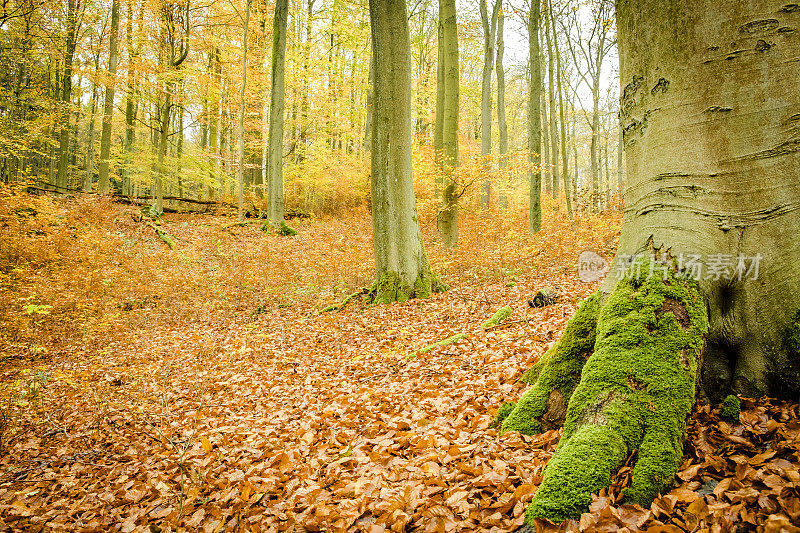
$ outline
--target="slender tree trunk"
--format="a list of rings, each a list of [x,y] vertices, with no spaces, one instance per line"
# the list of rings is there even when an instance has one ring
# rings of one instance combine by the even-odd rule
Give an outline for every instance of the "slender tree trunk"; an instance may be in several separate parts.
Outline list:
[[[411,61],[409,28],[405,0],[369,0],[373,54],[375,61],[374,107],[371,188],[373,219],[373,238],[376,267],[376,283],[372,292],[372,300],[379,303],[405,300],[411,297],[428,297],[438,285],[427,260],[418,222],[412,176]]]
[[[506,155],[508,151],[508,130],[506,116],[505,95],[506,91],[505,72],[503,62],[503,58],[505,50],[504,43],[504,12],[502,4],[503,0],[496,0],[500,7],[498,12],[497,33],[497,51],[496,66],[497,88],[497,111],[499,142],[499,164],[501,168],[506,166]],[[504,191],[501,196],[505,195]]]
[[[219,48],[216,47],[209,52],[209,69],[212,74],[213,85],[209,93],[210,105],[209,130],[209,150],[212,160],[209,168],[210,176],[209,195],[212,199],[215,195],[215,187],[221,197],[224,192],[223,188],[224,180],[221,168],[220,147],[220,141],[219,143],[221,118],[220,115],[220,104],[222,91],[221,84],[222,67]]]
[[[86,170],[82,189],[85,192],[91,192],[95,166],[94,161],[95,127],[95,121],[97,108],[98,94],[97,81],[99,74],[99,53],[95,57],[95,61],[94,80],[92,84],[90,111],[90,119],[88,129],[86,160]]]
[[[545,25],[547,30],[545,30],[548,53],[548,87],[549,105],[551,110],[549,124],[551,147],[550,153],[551,157],[552,173],[553,180],[552,187],[552,192],[553,198],[557,198],[559,193],[558,164],[559,152],[557,122],[555,111],[556,105],[556,93],[554,87],[555,82],[554,77],[554,52],[552,39],[553,41],[556,37],[554,30],[553,11],[548,1],[547,18]]]
[[[529,173],[530,181],[529,232],[533,234],[541,231],[541,156],[537,152],[541,146],[542,126],[540,104],[540,97],[542,90],[542,84],[539,35],[540,17],[540,1],[532,1],[528,22],[530,78],[529,83],[528,130],[528,141],[529,163],[532,167]]]
[[[268,221],[276,230],[284,224],[284,211],[283,202],[284,198],[283,179],[283,131],[284,109],[284,73],[286,42],[286,33],[288,13],[288,0],[276,0],[273,33],[272,60],[271,66],[272,74],[270,110],[269,138],[267,171],[268,177]]]
[[[492,116],[491,80],[495,55],[495,43],[498,13],[500,8],[501,0],[495,0],[490,19],[488,12],[486,0],[480,0],[480,11],[484,34],[484,63],[482,79],[481,102],[481,155],[484,159],[484,171],[486,175],[484,180],[481,198],[481,204],[484,208],[489,206],[491,194],[491,182],[488,177],[491,168],[488,157],[491,152],[492,143],[491,138]]]
[[[113,115],[118,54],[119,0],[112,0],[111,22],[109,48],[108,77],[105,96],[103,120],[102,125],[100,159],[98,173],[98,190],[102,193],[108,192],[110,187],[109,171],[110,165],[110,153]]]
[[[244,219],[244,192],[245,170],[245,131],[244,124],[246,112],[246,103],[245,96],[247,80],[248,29],[250,14],[251,0],[246,0],[242,40],[243,44],[242,63],[242,79],[240,91],[240,103],[239,122],[238,126],[239,132],[239,166],[238,213],[240,221]]]
[[[602,206],[602,196],[600,190],[600,175],[599,154],[600,142],[599,138],[600,128],[599,105],[599,85],[600,81],[599,72],[593,80],[592,93],[592,99],[593,103],[591,127],[590,156],[590,167],[592,183],[592,209],[595,213],[600,210]]]
[[[133,44],[133,0],[127,0],[127,19],[126,38],[128,57],[126,103],[125,121],[126,127],[124,145],[123,190],[123,194],[132,195],[133,189],[131,177],[132,173],[133,153],[135,142],[135,124],[137,111],[136,96],[136,65],[138,53]]]
[[[544,182],[543,189],[546,194],[552,194],[552,179],[553,171],[552,161],[550,157],[550,145],[548,125],[548,114],[551,115],[556,111],[552,108],[548,110],[545,94],[544,80],[543,79],[540,96],[541,122],[542,126],[542,139],[541,146],[539,151],[542,156],[542,177]],[[545,69],[544,56],[540,47],[540,72],[544,73]]]
[[[570,222],[574,224],[574,216],[571,196],[569,192],[569,176],[567,160],[566,141],[567,134],[566,129],[563,90],[564,83],[560,53],[557,40],[553,38],[553,45],[556,61],[556,71],[558,83],[558,91],[559,119],[561,134],[561,156],[562,160],[561,169],[568,215]],[[549,17],[552,32],[555,36],[555,25],[553,17]],[[548,0],[548,11],[552,14],[552,1]]]
[[[59,152],[57,180],[56,185],[62,188],[68,188],[68,170],[69,166],[71,113],[73,61],[76,49],[78,0],[67,0],[67,26],[65,39],[64,68],[63,80],[61,86],[61,104],[63,108],[59,136]]]
[[[441,26],[440,57],[443,61],[442,70],[442,85],[437,90],[437,104],[441,94],[442,103],[441,138],[442,173],[444,177],[442,195],[442,209],[439,216],[438,225],[441,240],[446,247],[453,247],[458,239],[458,176],[455,170],[459,162],[458,137],[459,102],[459,61],[456,6],[455,0],[439,0],[439,14]]]

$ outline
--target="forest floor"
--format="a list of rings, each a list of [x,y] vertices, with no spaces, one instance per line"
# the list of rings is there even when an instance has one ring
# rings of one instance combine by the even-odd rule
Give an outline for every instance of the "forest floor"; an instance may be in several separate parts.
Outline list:
[[[450,252],[435,244],[432,216],[420,213],[431,265],[452,288],[431,298],[384,306],[367,306],[358,297],[338,312],[321,310],[372,282],[371,222],[363,210],[343,220],[329,218],[293,221],[298,237],[265,235],[255,219],[240,227],[233,216],[202,214],[166,215],[163,226],[176,243],[171,250],[135,210],[95,197],[62,201],[4,192],[0,200],[0,531],[514,531],[520,524],[560,435],[557,430],[530,437],[511,432],[500,436],[489,425],[502,401],[515,400],[525,387],[516,380],[559,336],[578,303],[597,287],[579,281],[574,267],[579,251],[589,248],[609,258],[617,247],[620,214],[582,215],[574,233],[564,215],[547,206],[543,232],[529,238],[524,210],[462,214],[460,247]],[[562,527],[590,531],[727,531],[732,530],[793,531],[800,520],[800,423],[796,404],[745,400],[738,423],[722,422],[713,406],[698,406],[690,421],[684,462],[673,489],[647,509],[621,504],[618,493],[630,480],[630,466],[622,467],[611,489],[597,496],[588,514]],[[531,310],[526,301],[544,286],[557,286],[562,296],[554,305]],[[505,304],[515,311],[500,327],[484,332],[482,323]],[[461,332],[465,340],[420,354],[421,348]]]

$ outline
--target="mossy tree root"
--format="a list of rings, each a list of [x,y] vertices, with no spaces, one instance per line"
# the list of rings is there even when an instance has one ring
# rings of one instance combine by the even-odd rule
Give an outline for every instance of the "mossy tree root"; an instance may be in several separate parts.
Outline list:
[[[369,303],[376,304],[388,304],[394,302],[403,302],[413,298],[426,298],[437,292],[444,292],[449,288],[446,284],[442,283],[434,273],[427,269],[420,272],[412,285],[404,281],[397,272],[385,272],[372,286],[367,293]]]
[[[533,367],[524,374],[520,380],[533,385],[521,397],[514,410],[509,413],[502,422],[501,431],[517,431],[528,435],[560,427],[565,419],[567,404],[580,379],[582,368],[590,356],[594,347],[597,319],[602,300],[603,294],[598,291],[584,301],[568,323],[561,339],[551,347]]]
[[[338,311],[345,307],[351,300],[363,294],[369,294],[369,288],[362,288],[357,291],[347,296],[340,302],[336,304],[332,304],[326,307],[321,310],[322,313],[333,311]]]
[[[545,469],[543,481],[526,512],[526,522],[532,523],[535,518],[545,518],[555,522],[578,517],[588,509],[592,494],[609,485],[613,474],[635,449],[638,453],[631,486],[624,490],[625,501],[648,507],[658,493],[671,485],[681,461],[686,420],[694,402],[702,349],[708,329],[708,318],[704,300],[691,280],[677,279],[668,273],[666,280],[657,275],[645,280],[621,279],[599,313],[595,352],[583,368],[581,380],[570,399],[564,431],[555,454]]]
[[[486,321],[481,325],[484,330],[495,327],[507,318],[513,313],[513,309],[509,306],[504,306],[496,312]]]

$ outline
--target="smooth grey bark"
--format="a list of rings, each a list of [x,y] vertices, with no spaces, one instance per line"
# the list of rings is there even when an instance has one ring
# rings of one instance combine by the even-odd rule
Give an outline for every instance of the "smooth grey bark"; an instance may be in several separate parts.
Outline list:
[[[632,254],[649,241],[677,256],[681,254],[761,256],[759,279],[737,282],[709,277],[699,283],[710,304],[710,328],[702,378],[707,391],[717,397],[732,391],[752,396],[763,394],[797,398],[799,356],[788,351],[784,332],[800,306],[800,271],[796,259],[800,251],[798,227],[800,156],[800,12],[774,0],[744,0],[736,3],[678,0],[671,2],[619,0],[617,7],[622,85],[621,113],[627,172],[624,219],[619,254]]]
[[[245,171],[245,133],[244,122],[246,111],[245,95],[247,84],[247,72],[248,30],[251,4],[251,0],[246,0],[242,40],[243,44],[242,65],[242,78],[240,90],[240,100],[239,121],[238,126],[239,132],[239,161],[238,216],[240,221],[244,219],[244,193]]]
[[[615,124],[617,132],[617,157],[616,155],[617,163],[617,188],[618,194],[622,195],[624,175],[623,158],[623,143],[621,122],[617,121]]]
[[[548,116],[555,112],[553,108],[548,109],[543,79],[540,95],[540,102],[542,130],[542,135],[540,152],[542,155],[542,169],[543,187],[545,194],[552,194],[552,187],[553,183],[552,178],[554,176],[553,171],[552,161],[550,157],[550,133],[547,126],[548,122]],[[545,69],[544,56],[540,47],[540,58],[541,72],[544,73]]]
[[[405,0],[369,0],[371,26],[372,52],[375,63],[375,74],[371,164],[371,190],[376,279],[372,300],[378,302],[400,301],[413,297],[427,297],[437,286],[425,253],[418,222],[412,175],[411,53],[408,21]]]
[[[279,228],[284,223],[283,153],[283,136],[285,96],[285,65],[286,33],[288,13],[288,0],[277,0],[275,8],[271,68],[272,73],[270,105],[269,140],[267,159],[268,198],[268,221],[273,228]]]
[[[539,152],[541,145],[542,125],[540,103],[540,95],[542,91],[539,33],[540,11],[540,2],[532,0],[528,23],[529,49],[529,64],[530,72],[528,96],[528,158],[531,169],[529,173],[530,188],[529,221],[529,230],[531,234],[541,231],[541,158]]]
[[[491,18],[489,15],[486,0],[480,0],[479,4],[484,37],[484,61],[481,91],[481,156],[487,159],[491,151],[492,109],[491,80],[495,55],[495,44],[498,14],[502,0],[496,0],[492,9]],[[484,180],[481,197],[481,205],[487,208],[490,202],[491,190],[491,183],[487,176]],[[487,175],[490,169],[488,160],[484,160]]]
[[[441,79],[441,85],[437,87],[437,113],[441,102],[441,122],[437,116],[436,134],[441,130],[440,144],[441,148],[441,171],[443,176],[441,206],[437,222],[440,238],[445,247],[453,247],[458,239],[458,176],[455,170],[459,163],[458,130],[459,108],[459,61],[457,20],[455,0],[439,0],[439,15],[441,27],[441,34],[439,44],[439,55],[441,62],[441,76],[437,75],[437,79]]]
[[[108,78],[106,87],[102,125],[100,159],[98,171],[98,192],[103,193],[108,192],[110,187],[109,173],[110,165],[110,153],[116,77],[118,56],[119,12],[119,0],[112,0],[108,69]]]
[[[549,162],[551,166],[551,174],[553,179],[551,191],[553,198],[557,198],[559,193],[558,164],[559,152],[557,122],[556,116],[554,111],[556,107],[556,94],[554,88],[554,61],[553,41],[555,38],[555,34],[551,35],[552,29],[554,31],[552,5],[548,1],[545,25],[545,31],[547,47],[548,85],[548,97],[550,110],[549,125],[550,141],[551,141]]]

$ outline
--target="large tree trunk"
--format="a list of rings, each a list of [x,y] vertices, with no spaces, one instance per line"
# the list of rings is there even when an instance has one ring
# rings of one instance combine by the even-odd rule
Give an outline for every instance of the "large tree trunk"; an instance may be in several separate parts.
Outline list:
[[[110,156],[112,125],[112,121],[114,106],[115,86],[118,56],[119,0],[112,0],[108,71],[108,77],[105,96],[101,136],[101,144],[100,159],[98,171],[98,191],[102,193],[108,192],[110,185],[109,173],[110,167]]]
[[[271,67],[272,72],[270,110],[269,137],[267,164],[268,194],[268,221],[272,227],[278,229],[285,224],[283,201],[284,197],[283,178],[283,143],[284,97],[285,93],[284,74],[286,42],[286,33],[288,13],[288,0],[277,0],[275,10],[273,34],[272,60]]]
[[[479,4],[484,36],[484,62],[482,78],[481,101],[481,155],[484,159],[485,167],[484,171],[487,175],[484,180],[481,196],[481,205],[487,208],[490,202],[491,190],[491,183],[488,178],[489,166],[488,157],[491,152],[491,129],[492,124],[491,95],[491,79],[495,54],[495,42],[498,11],[502,0],[496,0],[490,17],[485,0],[480,0]]]
[[[714,401],[731,392],[753,396],[763,394],[796,399],[800,385],[800,271],[793,265],[800,248],[796,229],[800,163],[800,101],[800,59],[799,12],[773,0],[744,0],[738,3],[643,0],[617,0],[622,84],[622,114],[628,173],[622,234],[614,269],[601,290],[576,313],[559,342],[527,376],[534,384],[503,423],[503,428],[535,432],[565,420],[562,438],[525,518],[530,522],[537,516],[559,521],[585,512],[593,494],[610,483],[612,474],[636,451],[632,483],[624,492],[627,501],[648,505],[657,493],[668,489],[681,462],[684,425],[695,398],[698,374],[703,391]]]
[[[439,6],[441,29],[441,38],[439,43],[440,57],[443,62],[441,79],[442,85],[437,88],[437,107],[441,97],[441,161],[443,178],[442,189],[442,208],[439,215],[438,226],[441,241],[447,247],[453,247],[458,239],[458,208],[457,173],[453,170],[458,164],[459,153],[458,148],[459,90],[459,60],[456,11],[455,0],[439,0]]]
[[[373,238],[376,267],[376,282],[371,293],[372,300],[379,303],[405,300],[411,297],[427,297],[439,285],[430,268],[424,248],[418,222],[412,175],[411,67],[409,31],[405,0],[369,0],[373,54],[375,65],[374,110],[372,137],[371,188],[373,227]]]
[[[529,221],[529,230],[531,234],[539,232],[541,228],[541,158],[538,152],[541,148],[542,124],[540,105],[540,95],[542,91],[539,32],[540,22],[540,2],[534,0],[531,4],[528,23],[529,49],[529,61],[530,73],[528,93],[529,98],[528,107],[528,134],[527,138],[528,158],[531,169],[529,173],[530,188]]]

